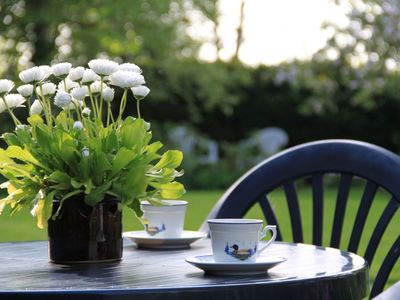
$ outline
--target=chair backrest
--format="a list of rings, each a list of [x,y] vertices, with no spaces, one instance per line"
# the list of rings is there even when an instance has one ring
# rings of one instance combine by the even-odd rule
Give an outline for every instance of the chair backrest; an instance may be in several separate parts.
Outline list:
[[[323,245],[323,240],[328,241],[329,246],[358,253],[364,257],[371,265],[377,252],[382,256],[382,247],[385,251],[382,260],[377,267],[377,272],[371,292],[372,298],[383,290],[388,278],[395,266],[400,252],[400,227],[396,228],[394,235],[387,233],[387,226],[394,222],[400,225],[398,211],[400,204],[400,158],[390,151],[368,143],[349,140],[324,140],[300,145],[289,149],[265,160],[250,170],[235,182],[222,196],[209,214],[208,218],[234,218],[243,217],[257,203],[267,222],[279,226],[280,215],[275,212],[275,208],[271,203],[271,192],[282,189],[286,200],[293,238],[293,242],[304,242],[301,212],[302,205],[296,185],[303,178],[303,188],[310,188],[312,216],[310,220],[312,231],[312,244]],[[356,205],[352,203],[350,214],[354,214],[354,222],[347,246],[341,246],[343,224],[348,222],[346,208],[351,190],[357,186],[360,190],[360,180],[365,183],[362,195]],[[330,238],[323,236],[324,219],[327,215],[328,204],[325,198],[327,192],[326,183],[332,188],[331,174],[338,175],[336,200],[330,209],[334,215]],[[372,228],[366,239],[364,253],[360,253],[359,246],[369,215],[373,215]],[[372,213],[373,202],[378,202],[382,210],[374,208]],[[289,240],[282,237],[282,230],[278,230],[278,240]],[[200,230],[209,231],[205,221]],[[386,197],[376,197],[378,190],[383,193]]]

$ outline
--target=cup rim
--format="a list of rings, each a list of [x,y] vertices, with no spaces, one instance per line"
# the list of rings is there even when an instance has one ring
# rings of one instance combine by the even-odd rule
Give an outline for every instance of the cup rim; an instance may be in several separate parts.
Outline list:
[[[160,206],[185,206],[189,203],[187,201],[181,200],[161,200],[162,205]],[[154,207],[150,202],[146,201],[141,201],[140,204],[144,206],[150,206]]]
[[[208,224],[227,224],[234,225],[253,224],[262,224],[263,222],[263,220],[257,219],[251,219],[233,218],[221,218],[219,219],[209,219],[207,220]]]

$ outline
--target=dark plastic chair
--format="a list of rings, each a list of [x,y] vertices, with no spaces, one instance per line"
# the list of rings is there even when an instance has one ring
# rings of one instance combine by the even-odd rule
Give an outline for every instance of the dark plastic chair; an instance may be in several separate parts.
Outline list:
[[[234,183],[223,195],[209,214],[208,218],[239,218],[244,216],[252,206],[258,203],[268,223],[279,225],[280,216],[275,214],[269,195],[274,190],[282,188],[285,194],[290,218],[293,242],[304,243],[298,192],[296,188],[296,181],[306,178],[312,191],[312,244],[322,245],[323,237],[324,195],[324,181],[332,181],[330,174],[337,174],[339,178],[335,208],[329,246],[357,253],[368,215],[378,189],[383,189],[389,193],[386,205],[373,229],[368,239],[365,253],[360,253],[371,266],[377,249],[382,249],[382,245],[387,243],[387,239],[381,242],[389,223],[397,218],[393,218],[400,205],[400,158],[393,153],[378,146],[363,142],[348,140],[324,140],[304,144],[291,148],[265,160],[250,170]],[[365,187],[358,208],[349,241],[347,246],[340,245],[348,196],[355,180],[358,185],[360,180],[365,181]],[[371,298],[382,292],[389,276],[399,257],[400,251],[400,235],[396,235],[390,242],[391,246],[379,268],[370,294]],[[205,221],[201,227],[201,231],[209,231]],[[277,240],[285,240],[278,229]]]

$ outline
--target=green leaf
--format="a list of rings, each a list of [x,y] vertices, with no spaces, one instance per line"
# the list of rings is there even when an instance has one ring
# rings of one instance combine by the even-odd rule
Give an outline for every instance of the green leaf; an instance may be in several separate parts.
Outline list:
[[[54,200],[55,191],[53,191],[41,199],[40,198],[38,202],[35,206],[33,213],[36,215],[37,219],[37,224],[38,228],[42,229],[47,227],[47,220],[51,217],[53,198]]]
[[[136,153],[132,150],[130,150],[124,147],[121,147],[115,156],[112,162],[112,176],[113,176],[120,171],[125,167],[136,157]]]
[[[71,197],[82,193],[82,191],[80,190],[73,190],[65,195],[60,201],[60,202],[59,206],[57,210],[52,217],[53,221],[54,220],[57,218],[61,211],[64,201]]]
[[[2,138],[6,141],[7,145],[11,145],[22,146],[22,145],[20,141],[16,135],[12,133],[4,133],[2,136]]]
[[[85,196],[85,203],[91,206],[93,206],[103,200],[104,196],[111,186],[112,182],[111,181],[106,183],[101,186],[94,188],[90,193]]]
[[[53,190],[45,197],[45,201],[44,210],[46,221],[51,217],[52,210],[52,206],[54,198],[56,191],[57,190]]]
[[[34,127],[40,124],[43,124],[44,123],[43,119],[38,115],[36,114],[34,115],[33,115],[27,118],[28,123],[33,127]]]
[[[154,167],[155,169],[170,168],[174,168],[178,167],[181,163],[183,159],[183,154],[181,151],[177,150],[169,150],[164,153],[159,161]]]
[[[85,194],[87,194],[91,193],[91,192],[93,188],[93,180],[92,182],[91,178],[89,178],[85,181],[84,185],[85,189]]]
[[[143,213],[140,208],[140,204],[139,200],[135,199],[133,199],[133,201],[128,204],[128,207],[132,209],[135,213],[137,217],[141,217],[143,214]]]
[[[22,147],[11,145],[13,146],[9,146],[6,150],[6,153],[9,157],[14,158],[15,158],[22,161],[31,163],[46,169],[46,167],[39,162],[28,150],[24,149],[20,148]]]
[[[132,118],[127,118],[122,125],[120,129],[122,145],[127,148],[132,149],[133,147],[136,151],[140,151],[145,144],[146,134],[147,132],[145,122],[141,119],[137,119],[133,120]]]
[[[186,192],[183,185],[181,183],[177,182],[170,182],[172,183],[158,184],[152,183],[151,185],[156,188],[160,189],[161,197],[165,199],[178,199]]]
[[[74,172],[78,173],[79,165],[78,158],[80,154],[75,148],[68,146],[66,146],[62,148],[61,157],[60,157]]]
[[[130,171],[122,173],[121,176],[123,181],[122,190],[123,194],[125,195],[133,197],[137,197],[140,195],[145,194],[147,186],[146,170],[146,166],[137,166],[135,167],[128,170]]]
[[[75,179],[71,179],[71,184],[74,189],[80,189],[84,184],[84,183],[79,181]]]
[[[33,215],[37,217],[37,224],[38,228],[42,229],[47,227],[47,220],[51,217],[52,205],[52,204],[54,197],[56,191],[51,191],[51,192],[43,197],[38,199],[34,207],[31,212]],[[39,191],[37,195],[38,198],[41,194]]]
[[[40,126],[36,127],[36,138],[39,145],[44,151],[44,152],[51,153],[52,148],[51,150],[50,142],[51,142],[53,138],[51,134],[51,132],[47,132],[44,127]]]
[[[112,152],[117,150],[118,148],[118,138],[115,131],[112,128],[108,130],[108,134],[105,139],[105,147],[107,151],[108,152]]]
[[[148,154],[153,154],[157,153],[158,150],[163,147],[163,144],[159,141],[153,143],[149,145],[148,145],[146,150]]]
[[[53,182],[59,183],[68,182],[72,179],[71,178],[67,173],[60,171],[56,170],[58,171],[55,171],[49,175],[48,180],[52,181]]]
[[[109,161],[105,153],[101,152],[96,152],[92,155],[94,155],[94,162],[92,166],[93,168],[93,173],[94,177],[93,179],[96,184],[101,184],[105,175],[104,173],[108,171],[112,170],[113,167]]]
[[[64,111],[62,111],[57,115],[56,120],[56,125],[64,130],[68,130],[69,126],[69,124],[73,122],[73,120],[67,117],[67,113]]]
[[[72,187],[71,182],[71,178],[67,173],[60,171],[56,171],[49,175],[48,180],[53,183],[57,183],[51,186],[53,187],[51,188],[59,190],[64,190],[71,189]]]
[[[31,134],[30,127],[26,126],[22,129],[18,129],[16,132],[16,134],[20,143],[20,144],[25,145],[25,148],[28,144],[30,146],[33,142],[32,136]]]
[[[1,168],[4,164],[13,164],[15,163],[10,157],[4,149],[0,148],[0,164]]]
[[[165,168],[160,172],[161,171],[147,173],[147,176],[151,179],[149,180],[154,181],[158,183],[167,183],[172,181],[177,177],[179,177],[183,175],[184,174],[183,170],[182,170],[178,172],[177,170],[169,168]]]

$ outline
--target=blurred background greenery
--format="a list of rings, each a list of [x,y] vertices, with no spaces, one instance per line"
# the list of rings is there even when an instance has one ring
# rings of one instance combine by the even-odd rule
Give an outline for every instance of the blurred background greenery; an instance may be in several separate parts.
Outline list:
[[[347,138],[363,140],[383,146],[395,152],[400,152],[400,133],[398,129],[399,101],[399,56],[400,36],[398,32],[399,2],[390,0],[325,0],[330,6],[342,8],[343,22],[325,20],[317,30],[324,33],[325,42],[305,59],[290,58],[274,64],[248,64],[241,54],[246,44],[247,5],[260,5],[261,1],[249,0],[228,1],[208,0],[145,0],[141,1],[119,0],[117,5],[105,0],[86,1],[72,0],[50,0],[20,1],[0,0],[0,77],[18,81],[18,72],[32,65],[50,64],[67,60],[75,65],[84,65],[93,57],[106,57],[122,62],[134,62],[142,67],[151,93],[143,107],[145,118],[152,123],[156,137],[166,142],[168,147],[186,147],[184,168],[187,174],[197,174],[182,178],[189,188],[224,189],[255,162],[242,160],[248,153],[261,157],[257,146],[249,147],[249,140],[264,128],[275,127],[282,128],[290,139],[280,147],[326,138]],[[224,55],[224,32],[221,28],[228,6],[236,11],[237,21],[230,31],[235,37],[231,56]],[[182,138],[171,136],[171,131],[196,138],[190,144],[182,145]],[[303,2],[309,6],[314,4],[316,10],[295,20],[303,20],[319,14],[316,0]],[[1,133],[11,128],[6,115],[1,115]],[[284,14],[293,10],[294,1],[285,1],[287,6],[278,17],[284,18]],[[201,55],[205,45],[214,52],[210,60]],[[258,35],[261,42],[264,29],[260,26]],[[127,113],[135,115],[133,104]],[[290,30],[297,26],[294,22],[288,24]],[[283,40],[285,29],[277,27],[275,31],[282,31]],[[196,31],[203,31],[207,33],[205,38]],[[268,43],[283,43],[279,39]]]

